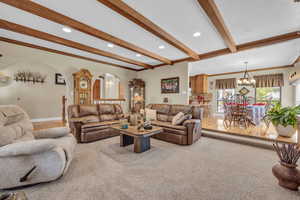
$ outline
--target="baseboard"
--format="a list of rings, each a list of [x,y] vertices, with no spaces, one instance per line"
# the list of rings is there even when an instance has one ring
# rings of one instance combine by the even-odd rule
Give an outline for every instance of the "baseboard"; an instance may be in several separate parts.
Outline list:
[[[62,118],[60,117],[54,117],[50,118],[39,118],[31,119],[31,122],[40,122],[49,121],[53,121],[62,120]]]

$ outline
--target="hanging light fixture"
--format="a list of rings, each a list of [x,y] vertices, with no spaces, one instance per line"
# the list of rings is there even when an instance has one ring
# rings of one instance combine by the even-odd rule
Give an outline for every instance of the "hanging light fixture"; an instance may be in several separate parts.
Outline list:
[[[248,62],[245,62],[245,64],[246,70],[245,70],[243,78],[238,79],[237,83],[239,87],[240,86],[251,86],[255,87],[256,81],[255,79],[251,77],[247,69],[247,66]]]

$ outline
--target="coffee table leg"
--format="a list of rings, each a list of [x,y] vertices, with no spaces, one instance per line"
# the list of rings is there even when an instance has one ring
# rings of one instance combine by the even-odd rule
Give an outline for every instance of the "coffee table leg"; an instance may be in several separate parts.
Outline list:
[[[135,137],[134,140],[134,152],[137,153],[141,153],[146,151],[149,150],[151,145],[150,144],[150,137]]]
[[[124,134],[120,134],[120,146],[126,146],[130,145],[134,143],[134,138],[130,136]]]

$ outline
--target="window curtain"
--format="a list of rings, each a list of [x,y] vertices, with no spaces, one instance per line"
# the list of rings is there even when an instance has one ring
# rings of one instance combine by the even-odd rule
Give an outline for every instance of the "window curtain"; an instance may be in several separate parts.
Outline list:
[[[274,74],[266,75],[254,76],[254,78],[256,81],[256,87],[280,87],[284,86],[284,78],[282,73],[280,74]]]
[[[235,78],[232,78],[228,79],[217,79],[216,82],[216,89],[231,89],[236,88],[236,80]]]

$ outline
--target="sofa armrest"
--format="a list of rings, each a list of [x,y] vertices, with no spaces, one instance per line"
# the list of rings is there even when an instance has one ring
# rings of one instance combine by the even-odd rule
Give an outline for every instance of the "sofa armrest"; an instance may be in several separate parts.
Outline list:
[[[186,120],[183,124],[187,129],[188,144],[192,144],[200,138],[202,134],[201,129],[202,129],[201,124],[201,120],[197,119],[189,119],[191,120]]]
[[[71,132],[69,128],[65,127],[59,127],[55,128],[43,129],[41,130],[33,131],[33,134],[36,139],[54,138],[57,138],[66,136]]]
[[[15,143],[4,146],[0,148],[0,157],[4,157],[19,156],[28,155],[37,154],[52,150],[52,149],[56,148],[56,145],[53,139],[45,139],[41,140],[34,140],[22,142]]]

